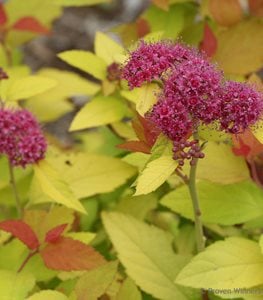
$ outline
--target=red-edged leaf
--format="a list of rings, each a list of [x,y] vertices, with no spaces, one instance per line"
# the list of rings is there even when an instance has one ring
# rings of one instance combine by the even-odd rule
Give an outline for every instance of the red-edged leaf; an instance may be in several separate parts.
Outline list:
[[[4,6],[3,4],[0,4],[0,25],[2,25],[6,24],[6,23],[8,19],[5,11]]]
[[[55,243],[49,244],[43,248],[40,252],[46,266],[51,269],[58,270],[70,271],[77,270],[89,270],[98,267],[106,262],[104,258],[90,246],[86,245],[79,241],[66,237],[60,237]]]
[[[237,135],[238,136],[233,135],[233,145],[234,143],[233,151],[236,155],[245,157],[249,162],[251,161],[257,156],[263,153],[263,144],[260,143],[252,133],[250,130],[246,130],[244,133]]]
[[[151,149],[160,133],[160,132],[152,122],[146,118],[142,117],[141,115],[137,114],[137,118],[132,121],[132,125],[136,135],[138,137],[139,141],[128,141],[124,143],[117,146],[119,148],[128,150],[134,152],[142,152],[148,154],[151,152]]]
[[[200,50],[202,50],[206,53],[208,57],[211,57],[216,53],[217,49],[217,41],[216,37],[211,29],[207,23],[206,23],[204,27],[204,31],[203,38],[200,44]]]
[[[139,18],[138,20],[137,18],[136,25],[138,38],[141,38],[145,36],[146,35],[151,32],[151,29],[149,24],[148,21],[142,18]]]
[[[263,0],[249,0],[248,3],[249,3],[249,7],[251,14],[252,14],[259,17],[263,17]]]
[[[40,23],[36,18],[32,17],[22,17],[24,18],[20,18],[17,22],[13,24],[12,28],[21,31],[28,31],[36,33],[44,34],[48,34],[49,33],[49,29]]]
[[[21,220],[8,220],[0,222],[0,229],[10,233],[17,238],[23,242],[28,248],[33,250],[38,248],[39,247],[39,243],[38,239],[36,235],[29,225],[24,222]]]
[[[148,154],[152,153],[151,152],[151,147],[144,142],[142,141],[129,141],[124,143],[116,146],[119,147],[117,148],[128,150],[132,152],[140,152]]]
[[[67,224],[62,224],[60,225],[59,225],[53,228],[47,232],[45,238],[45,242],[52,243],[56,242],[60,237],[61,235],[64,231],[67,226]]]

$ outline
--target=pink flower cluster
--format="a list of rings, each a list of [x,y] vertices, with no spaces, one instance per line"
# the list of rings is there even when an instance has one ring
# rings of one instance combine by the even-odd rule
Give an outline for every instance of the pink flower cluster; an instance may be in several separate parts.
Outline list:
[[[169,42],[163,42],[149,43],[141,42],[138,48],[132,52],[126,64],[123,69],[123,78],[127,80],[130,88],[138,87],[145,83],[154,80],[158,80],[163,87],[162,91],[157,102],[147,116],[155,123],[158,128],[174,142],[174,159],[181,159],[181,164],[184,159],[192,159],[195,157],[203,157],[198,148],[195,146],[187,152],[184,152],[185,142],[191,134],[196,130],[198,125],[203,124],[209,124],[213,122],[220,124],[220,129],[226,132],[237,134],[242,132],[247,128],[255,123],[262,116],[263,108],[263,101],[262,94],[249,85],[225,80],[223,73],[202,54],[196,50],[181,44],[173,44]]]
[[[6,154],[10,161],[13,166],[20,166],[24,167],[28,164],[33,164],[44,158],[47,146],[45,138],[41,131],[40,127],[37,121],[32,114],[28,111],[24,109],[19,109],[17,110],[5,108],[0,108],[0,154]]]

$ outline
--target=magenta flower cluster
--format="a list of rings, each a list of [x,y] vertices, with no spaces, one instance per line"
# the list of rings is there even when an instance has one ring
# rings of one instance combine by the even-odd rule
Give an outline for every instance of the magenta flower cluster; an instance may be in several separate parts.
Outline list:
[[[45,138],[37,121],[32,114],[28,111],[24,109],[10,109],[4,107],[0,109],[0,154],[5,154],[8,158],[13,166],[20,166],[24,167],[29,164],[33,164],[44,158],[45,153],[47,148],[47,144]]]
[[[138,87],[145,83],[157,80],[163,87],[157,102],[147,116],[155,123],[158,128],[174,142],[174,158],[180,160],[182,165],[184,159],[193,159],[195,157],[204,157],[195,141],[192,145],[186,143],[189,136],[196,130],[198,125],[214,123],[219,124],[219,129],[229,133],[237,134],[242,132],[257,121],[261,117],[263,110],[263,103],[262,94],[257,91],[251,86],[243,83],[239,83],[226,80],[222,71],[219,70],[216,65],[211,63],[204,54],[194,49],[179,43],[175,44],[166,42],[147,43],[141,42],[136,50],[131,52],[128,60],[123,69],[122,77],[127,80],[131,89]],[[191,148],[187,151],[183,150],[188,147]]]

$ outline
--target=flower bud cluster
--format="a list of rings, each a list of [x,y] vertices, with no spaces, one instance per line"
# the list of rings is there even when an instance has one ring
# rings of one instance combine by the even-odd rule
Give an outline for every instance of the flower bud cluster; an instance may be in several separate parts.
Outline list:
[[[45,138],[37,121],[32,114],[28,111],[24,109],[10,109],[4,107],[0,109],[0,154],[4,154],[8,157],[10,161],[13,166],[20,166],[24,167],[29,164],[33,164],[44,158],[47,146]]]
[[[156,103],[147,115],[160,130],[169,138],[174,142],[174,158],[182,165],[185,159],[189,159],[192,163],[197,160],[195,158],[205,157],[198,145],[198,141],[189,142],[188,139],[193,132],[197,130],[198,125],[215,123],[220,124],[220,130],[230,133],[237,134],[242,132],[250,126],[254,124],[261,118],[263,110],[263,101],[262,94],[253,87],[247,84],[228,81],[224,78],[223,72],[218,69],[216,65],[211,63],[203,53],[179,43],[175,44],[168,42],[149,43],[141,42],[139,46],[135,51],[131,52],[128,60],[123,69],[122,77],[127,80],[130,88],[138,87],[145,83],[157,80],[162,84],[163,88]]]

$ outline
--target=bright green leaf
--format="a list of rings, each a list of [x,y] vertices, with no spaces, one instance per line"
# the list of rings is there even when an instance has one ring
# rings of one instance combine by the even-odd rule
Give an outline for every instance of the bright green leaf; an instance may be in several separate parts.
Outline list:
[[[139,176],[137,180],[136,191],[135,195],[147,194],[155,190],[164,183],[175,170],[177,166],[177,161],[173,160],[172,156],[161,156],[161,157],[152,161],[148,164],[147,164],[145,168]]]
[[[263,283],[263,275],[262,271],[263,265],[263,256],[257,243],[253,241],[241,238],[233,237],[225,240],[217,242],[210,246],[203,252],[197,255],[179,274],[176,281],[179,284],[196,288],[228,289],[241,288],[249,288]]]
[[[102,80],[106,79],[106,62],[91,52],[80,50],[69,50],[58,54],[58,57],[69,64],[79,69],[92,75],[96,78]]]
[[[105,34],[101,32],[97,32],[96,34],[95,41],[95,51],[96,55],[102,59],[109,65],[114,62],[115,62],[115,58],[117,55],[121,55],[124,51],[123,47],[122,47],[112,39],[110,38]]]
[[[32,289],[34,287],[35,283],[34,277],[29,273],[18,273],[10,271],[4,270],[0,270],[0,282],[1,300],[24,300],[27,295]]]
[[[257,187],[254,183],[246,181],[227,185],[211,183],[212,182],[203,181],[197,183],[197,188],[202,216],[202,220],[207,223],[215,223],[223,225],[230,225],[242,223],[263,215],[263,194],[260,188]],[[189,194],[188,187],[185,185],[169,193],[162,198],[161,203],[176,212],[187,218],[194,219],[191,199]]]
[[[174,254],[167,234],[163,231],[153,226],[148,225],[130,216],[119,213],[103,213],[102,217],[104,225],[117,252],[120,260],[125,267],[127,273],[141,289],[159,299],[166,300],[182,300],[191,299],[188,293],[193,291],[187,291],[177,286],[173,283],[176,276],[182,267],[184,266],[188,259],[182,256]],[[200,299],[195,293],[195,300]]]
[[[61,300],[67,300],[68,298],[63,294],[57,291],[51,290],[44,290],[42,291],[37,293],[33,295],[26,299],[27,300]]]
[[[85,244],[89,244],[95,237],[96,235],[95,233],[87,232],[70,232],[65,235],[67,237],[73,238],[72,239],[80,241]]]
[[[54,202],[62,204],[68,207],[83,213],[87,213],[81,203],[77,200],[72,192],[66,182],[62,180],[60,175],[56,169],[52,168],[50,164],[45,161],[41,161],[41,162],[34,166],[35,176],[34,180],[37,184],[38,189],[36,191],[36,186],[34,187],[35,189],[31,190],[31,199],[33,199],[33,202],[36,203],[42,202],[42,195],[46,196]]]
[[[120,99],[116,97],[109,97],[99,96],[94,98],[91,102],[87,103],[78,113],[74,119],[70,127],[70,131],[80,130],[81,129],[94,127],[107,124],[121,120],[127,112],[127,108],[124,102]]]

